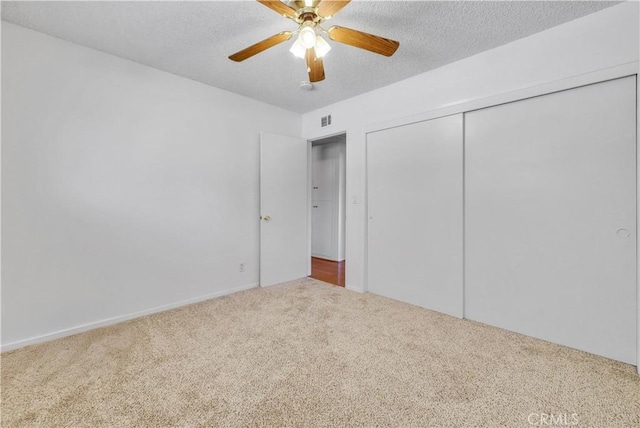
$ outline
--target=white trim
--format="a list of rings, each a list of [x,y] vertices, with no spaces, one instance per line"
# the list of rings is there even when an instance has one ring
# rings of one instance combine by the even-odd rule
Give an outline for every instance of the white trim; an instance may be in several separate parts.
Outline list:
[[[312,198],[313,175],[312,174],[313,163],[312,146],[312,141],[307,139],[307,276],[312,276],[312,262],[311,258],[313,257],[312,248]]]
[[[361,288],[357,287],[353,287],[353,286],[348,285],[344,287],[346,288],[344,289],[348,289],[347,290],[363,294],[365,293],[365,290]]]
[[[640,111],[640,86],[638,80],[638,76],[636,73],[636,90],[637,94],[636,101],[636,172],[636,213],[637,217],[636,222],[636,288],[637,305],[636,307],[637,323],[637,336],[636,340],[637,354],[636,372],[640,375],[640,263],[639,254],[640,246],[638,242],[638,227],[640,224],[640,217],[638,197],[640,190],[640,175],[638,169],[640,165],[640,149],[639,145],[640,139],[639,119]]]
[[[115,317],[74,327],[43,335],[4,344],[0,348],[1,352],[11,351],[25,346],[49,341],[99,328],[116,324],[133,319],[165,311],[219,297],[258,287],[258,283],[254,283],[227,290],[217,292],[165,305],[159,306],[145,310]]]
[[[554,81],[542,82],[515,90],[495,95],[457,102],[429,111],[413,115],[397,118],[392,120],[365,126],[365,134],[414,123],[485,108],[569,89],[637,74],[639,70],[639,62],[636,61]]]
[[[364,174],[363,187],[363,193],[362,202],[364,205],[363,209],[364,213],[364,217],[363,258],[362,288],[363,292],[369,292],[368,284],[369,276],[369,198],[369,159],[368,131],[365,130],[364,139],[364,159],[363,170]]]

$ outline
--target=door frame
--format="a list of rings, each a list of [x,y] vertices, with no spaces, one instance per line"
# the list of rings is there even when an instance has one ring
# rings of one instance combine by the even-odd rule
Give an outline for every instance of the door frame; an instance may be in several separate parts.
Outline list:
[[[341,135],[345,135],[345,175],[344,191],[345,193],[345,206],[344,210],[345,214],[344,227],[345,231],[344,236],[345,283],[344,287],[347,288],[348,278],[348,270],[346,264],[347,256],[348,240],[346,232],[348,228],[348,218],[346,214],[348,202],[347,194],[348,174],[348,152],[346,149],[348,142],[348,133],[346,130],[342,130],[307,140],[308,146],[308,188],[311,189],[312,183],[312,146],[314,142],[316,142]],[[312,192],[308,190],[308,204],[309,208],[308,213],[308,258],[309,262],[308,269],[309,270],[308,275],[311,276],[311,271],[312,243],[311,239],[312,231],[312,209],[310,208],[312,204]]]

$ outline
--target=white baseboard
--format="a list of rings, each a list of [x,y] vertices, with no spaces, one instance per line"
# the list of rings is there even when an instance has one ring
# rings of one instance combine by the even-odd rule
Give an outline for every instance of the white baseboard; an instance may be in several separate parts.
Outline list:
[[[344,287],[348,290],[360,293],[365,293],[365,291],[363,288],[351,286],[349,285],[347,285]]]
[[[337,262],[341,262],[345,261],[345,258],[339,259],[341,258],[333,258],[331,257],[314,254],[311,254],[311,257],[314,258],[330,261]]]
[[[176,308],[223,296],[258,287],[259,283],[255,283],[213,293],[177,302],[155,307],[141,311],[102,320],[58,331],[43,335],[4,344],[0,345],[0,352],[4,352],[9,351],[33,344],[41,343],[64,337],[115,324],[133,319]]]

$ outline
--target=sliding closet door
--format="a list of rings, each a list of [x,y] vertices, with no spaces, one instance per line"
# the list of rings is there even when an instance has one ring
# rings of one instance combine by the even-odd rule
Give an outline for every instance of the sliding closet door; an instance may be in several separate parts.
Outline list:
[[[368,217],[368,291],[455,316],[462,317],[462,115],[457,115],[367,134]]]
[[[465,119],[465,229],[465,314],[468,318],[633,364],[637,363],[636,354],[636,100],[635,77],[629,77],[468,113]]]

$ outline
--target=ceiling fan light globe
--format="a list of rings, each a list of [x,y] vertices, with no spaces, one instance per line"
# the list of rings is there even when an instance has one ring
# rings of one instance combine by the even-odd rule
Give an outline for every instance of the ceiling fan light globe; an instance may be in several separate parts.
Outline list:
[[[296,57],[304,59],[305,57],[306,49],[302,44],[298,38],[294,43],[289,50]]]
[[[314,47],[316,42],[316,33],[312,27],[307,26],[300,30],[298,39],[304,47],[305,49],[309,49]]]
[[[323,57],[331,50],[331,47],[319,34],[316,39],[315,48],[316,55],[319,59]]]

